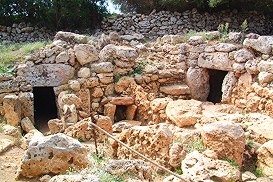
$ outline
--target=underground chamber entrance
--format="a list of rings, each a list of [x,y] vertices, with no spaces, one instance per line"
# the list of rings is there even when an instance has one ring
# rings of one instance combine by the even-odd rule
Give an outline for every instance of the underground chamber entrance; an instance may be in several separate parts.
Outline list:
[[[227,71],[215,70],[208,70],[209,74],[209,80],[210,88],[209,95],[207,99],[209,101],[215,103],[220,103],[222,99],[222,87],[223,81],[228,72]]]
[[[57,118],[57,110],[55,93],[54,92],[53,87],[35,87],[34,89],[33,87],[34,101],[34,118],[36,127],[41,131],[48,131],[48,122],[50,119],[54,119]]]
[[[122,105],[118,105],[117,104],[114,118],[114,122],[118,122],[124,120],[126,120],[126,114],[127,106]]]

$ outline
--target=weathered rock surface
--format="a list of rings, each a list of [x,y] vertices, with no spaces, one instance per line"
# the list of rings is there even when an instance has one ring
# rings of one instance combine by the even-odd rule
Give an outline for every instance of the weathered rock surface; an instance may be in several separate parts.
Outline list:
[[[87,37],[79,34],[77,34],[70,32],[59,31],[55,36],[55,40],[61,40],[72,43],[79,43],[84,44],[88,42]]]
[[[14,146],[14,142],[12,140],[4,138],[3,138],[1,139],[0,140],[0,155],[3,151],[4,152],[10,148],[10,147]]]
[[[34,129],[35,129],[35,128],[31,120],[27,117],[25,118],[23,118],[20,123],[21,123],[21,126],[23,130],[27,133],[31,130]]]
[[[229,53],[220,52],[217,52],[213,53],[201,53],[198,59],[198,66],[201,67],[211,69],[215,69],[219,70],[230,71],[232,70],[232,66],[233,62],[229,59],[228,54]]]
[[[203,126],[201,134],[204,145],[209,149],[215,151],[219,159],[227,159],[235,161],[236,165],[242,166],[243,156],[246,140],[245,141],[244,131],[239,125],[228,122],[224,122],[220,121],[221,122],[216,122]]]
[[[29,66],[23,66],[18,69],[17,74],[19,76],[25,77],[26,81],[32,85],[34,87],[39,87],[48,86],[46,87],[53,86],[51,87],[59,86],[65,84],[71,79],[73,78],[75,70],[74,68],[68,65],[62,64],[39,64],[41,65]]]
[[[207,69],[201,68],[192,68],[190,67],[187,72],[187,75],[186,80],[191,92],[192,99],[203,101],[207,100],[207,98],[209,94],[209,75]]]
[[[258,152],[258,157],[257,166],[261,171],[262,169],[262,174],[266,176],[270,176],[273,177],[273,140],[271,140],[265,143],[258,149],[257,154]]]
[[[240,180],[240,172],[237,168],[232,166],[226,161],[218,160],[214,160],[204,156],[204,155],[196,151],[194,151],[186,156],[186,157],[182,162],[182,166],[181,168],[183,172],[182,176],[191,181],[210,181],[210,180],[214,181],[214,180],[223,182],[238,181]]]
[[[6,95],[3,99],[3,105],[5,113],[5,117],[9,125],[17,127],[18,126],[21,119],[21,105],[19,101],[18,96],[14,95]]]
[[[21,164],[19,168],[18,175],[20,177],[27,177],[29,178],[51,173],[52,174],[57,174],[64,173],[70,167],[76,168],[80,168],[88,166],[89,162],[87,156],[87,149],[83,147],[83,145],[78,141],[74,139],[63,134],[56,134],[45,137],[41,138],[33,138],[30,143],[28,148],[22,159]]]
[[[105,166],[105,171],[111,174],[119,176],[123,174],[129,173],[130,174],[136,174],[140,180],[151,180],[152,178],[152,169],[145,161],[139,160],[112,160],[106,165]]]
[[[81,65],[84,65],[88,63],[93,62],[97,60],[98,60],[98,53],[95,47],[91,45],[87,44],[79,44],[74,47],[75,55],[78,61]]]
[[[273,37],[273,36],[261,36],[257,39],[252,39],[246,38],[243,43],[244,46],[249,47],[261,53],[266,54],[272,54]]]
[[[201,117],[202,107],[201,109],[202,102],[194,100],[176,100],[178,101],[173,101],[169,102],[166,108],[166,114],[168,118],[169,119],[175,124],[179,127],[189,126],[194,125],[197,121],[197,119]]]
[[[171,95],[177,95],[190,94],[190,90],[188,86],[186,85],[169,85],[167,86],[162,86],[160,87],[160,91],[166,94]]]
[[[152,157],[154,161],[164,166],[169,166],[168,162],[169,156],[168,154],[169,150],[169,146],[172,142],[172,133],[170,129],[164,124],[157,124],[159,125],[145,126],[136,126],[123,131],[118,137],[118,139],[144,155],[150,158]],[[114,151],[114,155],[118,157],[118,159],[137,159],[140,157],[134,153],[133,153],[123,146],[115,142],[112,145]]]

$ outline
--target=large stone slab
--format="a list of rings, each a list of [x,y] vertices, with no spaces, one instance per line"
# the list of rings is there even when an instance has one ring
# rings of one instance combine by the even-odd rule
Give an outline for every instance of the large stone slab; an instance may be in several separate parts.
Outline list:
[[[162,86],[160,87],[160,91],[166,94],[171,95],[179,95],[190,94],[190,90],[188,86],[186,85],[169,85],[167,86]]]
[[[244,46],[249,47],[261,53],[266,54],[272,54],[273,37],[273,36],[261,36],[257,39],[252,39],[246,38],[243,43]]]
[[[75,70],[74,68],[68,65],[62,64],[40,64],[42,65],[26,66],[28,65],[22,66],[21,66],[17,73],[18,76],[22,76],[25,77],[26,81],[32,85],[34,87],[44,87],[42,86],[50,87],[54,87],[59,86],[65,84],[71,79],[73,78]]]
[[[209,75],[207,69],[201,68],[189,68],[187,72],[187,75],[186,80],[188,85],[190,89],[192,98],[198,100],[202,101],[206,101],[209,94],[210,85],[209,84]]]
[[[221,52],[217,52],[215,53],[204,53],[200,54],[200,55],[198,59],[198,66],[201,67],[211,69],[222,70],[227,71],[231,71],[232,69],[233,61],[230,60],[228,54],[229,53]]]

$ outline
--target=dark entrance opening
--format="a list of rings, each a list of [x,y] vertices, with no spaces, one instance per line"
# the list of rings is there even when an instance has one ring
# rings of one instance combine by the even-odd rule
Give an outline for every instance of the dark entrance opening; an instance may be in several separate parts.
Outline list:
[[[116,108],[114,120],[114,122],[118,122],[124,120],[126,120],[126,114],[127,106],[121,105],[117,105]]]
[[[34,118],[36,127],[41,131],[48,131],[48,122],[50,119],[54,119],[57,118],[57,110],[55,94],[53,88],[54,87],[35,87],[34,89],[33,87],[34,101]]]
[[[209,75],[210,79],[209,78],[210,90],[209,95],[207,100],[214,103],[220,103],[222,98],[222,85],[224,78],[227,74],[228,73],[227,71],[215,70],[207,70],[209,71]]]

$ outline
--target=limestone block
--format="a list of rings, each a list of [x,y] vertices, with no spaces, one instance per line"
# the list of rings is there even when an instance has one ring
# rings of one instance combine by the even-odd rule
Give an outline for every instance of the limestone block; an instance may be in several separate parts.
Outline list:
[[[228,54],[229,53],[221,52],[218,52],[214,53],[201,53],[198,59],[198,66],[200,67],[212,69],[222,70],[226,71],[230,71],[232,70],[232,66],[233,62],[229,59]]]
[[[168,95],[181,95],[190,94],[190,88],[186,85],[169,85],[167,86],[162,86],[160,87],[160,91]]]
[[[238,125],[230,122],[224,121],[225,122],[220,121],[219,122],[215,122],[210,124],[207,124],[203,126],[201,134],[203,142],[206,147],[207,148],[214,151],[217,155],[219,159],[227,159],[235,161],[236,165],[242,166],[243,156],[246,140],[245,141],[244,130]]]
[[[25,78],[28,83],[29,83],[34,87],[44,87],[42,86],[51,87],[49,86],[54,87],[59,86],[65,84],[71,79],[75,76],[74,75],[75,69],[72,67],[68,65],[62,64],[39,64],[41,65],[36,65],[30,66],[24,65],[19,68],[18,67],[17,76],[21,76]]]
[[[77,140],[63,134],[59,133],[59,134],[52,135],[44,137],[34,138],[30,141],[29,146],[27,150],[22,159],[21,164],[19,167],[18,174],[19,177],[26,177],[30,178],[40,176],[46,174],[59,174],[64,173],[71,167],[80,169],[88,166],[89,164],[88,156],[88,152],[86,148]]]
[[[3,98],[3,105],[5,113],[5,115],[4,115],[7,121],[7,124],[17,127],[19,125],[21,118],[21,106],[20,102],[18,98],[18,96],[14,95],[8,95]]]
[[[169,102],[166,108],[166,114],[168,118],[169,119],[176,125],[179,127],[189,126],[194,125],[197,121],[198,118],[201,118],[202,106],[201,108],[202,102],[194,100],[175,100],[177,101],[173,101]]]
[[[79,45],[75,45],[74,49],[75,55],[78,61],[81,65],[84,65],[88,63],[93,62],[97,60],[98,60],[98,53],[95,47],[91,45],[87,44],[77,44]]]
[[[257,39],[254,39],[246,38],[243,43],[244,46],[251,48],[261,53],[266,54],[272,54],[273,37],[273,36],[261,36]]]
[[[207,69],[199,68],[189,68],[187,72],[187,78],[186,76],[187,85],[189,86],[192,98],[197,100],[206,101],[209,94],[209,87],[210,89],[209,80],[209,75]]]

